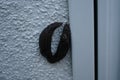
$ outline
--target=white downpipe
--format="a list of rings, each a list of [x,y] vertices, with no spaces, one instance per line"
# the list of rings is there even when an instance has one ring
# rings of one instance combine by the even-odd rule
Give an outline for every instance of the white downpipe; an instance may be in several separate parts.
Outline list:
[[[72,60],[73,76],[73,80],[94,80],[94,19],[93,4],[93,0],[69,0],[69,7],[70,24],[72,36]]]
[[[98,80],[120,80],[120,0],[98,0],[98,29],[98,58]]]

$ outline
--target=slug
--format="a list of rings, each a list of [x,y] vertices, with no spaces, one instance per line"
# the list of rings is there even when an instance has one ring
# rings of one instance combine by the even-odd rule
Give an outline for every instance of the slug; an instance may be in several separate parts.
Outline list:
[[[51,47],[51,43],[52,39],[51,41],[53,33],[54,32],[56,28],[60,27],[63,23],[61,22],[55,22],[51,24],[46,27],[41,33],[39,39],[39,46],[41,54],[46,58],[48,62],[53,63],[55,63],[59,61],[65,57],[67,53],[69,48],[70,48],[71,40],[71,36],[69,24],[66,23],[64,26],[62,34],[61,34],[59,43],[57,49],[56,53],[53,55],[52,54]]]

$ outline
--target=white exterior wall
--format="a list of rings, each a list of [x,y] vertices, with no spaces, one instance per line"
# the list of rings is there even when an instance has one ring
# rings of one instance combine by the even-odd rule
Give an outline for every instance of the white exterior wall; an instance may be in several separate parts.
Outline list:
[[[38,41],[39,35],[44,28],[51,23],[56,21],[63,22],[68,22],[68,9],[67,0],[0,0],[0,80],[72,80],[71,61],[70,53],[68,53],[66,57],[62,60],[59,62],[55,64],[51,64],[47,62],[45,58],[40,54],[39,49]]]

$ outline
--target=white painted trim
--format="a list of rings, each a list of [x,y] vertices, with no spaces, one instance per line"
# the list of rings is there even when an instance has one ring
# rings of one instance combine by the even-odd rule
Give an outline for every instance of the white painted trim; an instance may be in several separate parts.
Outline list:
[[[69,9],[70,23],[72,35],[72,59],[73,75],[73,80],[94,80],[94,21],[93,4],[93,0],[69,0]]]
[[[119,59],[120,55],[120,0],[98,0],[98,11],[99,9],[98,16],[98,45],[99,45],[98,48],[98,65],[99,63],[98,68],[98,80],[120,80],[120,57]]]

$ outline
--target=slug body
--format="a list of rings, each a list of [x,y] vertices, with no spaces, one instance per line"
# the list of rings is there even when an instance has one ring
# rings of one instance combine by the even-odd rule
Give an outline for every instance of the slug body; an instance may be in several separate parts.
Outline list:
[[[69,48],[70,48],[70,42],[71,44],[70,38],[71,40],[70,33],[70,29],[69,24],[65,24],[63,30],[62,35],[60,37],[60,41],[58,45],[56,53],[53,55],[52,54],[51,48],[51,44],[53,32],[54,32],[56,28],[60,27],[63,23],[59,22],[54,22],[56,23],[53,23],[49,25],[47,25],[49,26],[45,28],[40,35],[39,40],[39,45],[41,54],[49,61],[47,62],[54,63],[58,61],[59,61],[65,57],[67,53]]]

